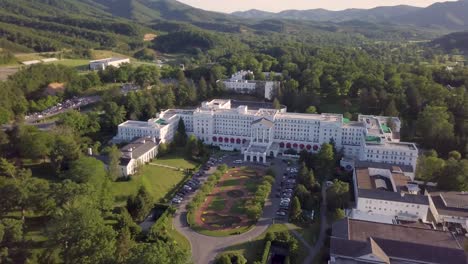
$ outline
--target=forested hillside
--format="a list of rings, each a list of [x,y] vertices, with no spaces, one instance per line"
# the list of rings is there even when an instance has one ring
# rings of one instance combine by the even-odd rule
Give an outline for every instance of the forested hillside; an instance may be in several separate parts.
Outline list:
[[[426,39],[435,37],[437,33],[425,31],[415,27],[406,27],[370,22],[357,21],[342,23],[305,21],[297,22],[276,19],[259,21],[242,19],[229,15],[201,10],[175,1],[163,0],[88,0],[84,1],[70,0],[61,1],[55,0],[48,1],[38,0],[6,0],[0,2],[0,33],[1,37],[0,48],[16,51],[23,51],[27,50],[41,52],[69,49],[111,49],[130,54],[144,48],[143,37],[145,33],[156,32],[160,35],[182,31],[194,31],[191,35],[196,38],[203,31],[227,33],[229,36],[221,34],[217,37],[225,39],[217,42],[229,42],[232,38],[243,39],[275,33],[284,34],[284,38],[297,37],[309,42],[336,44],[345,44],[358,45],[366,41],[385,40],[395,40],[400,41]],[[170,52],[185,52],[185,47],[177,51],[173,47]],[[190,39],[184,38],[188,46],[192,43]],[[199,40],[193,38],[194,44]],[[163,37],[162,42],[168,42]],[[159,47],[166,45],[161,43]]]
[[[6,0],[0,2],[0,35],[9,43],[14,43],[16,49],[27,48],[38,52],[55,51],[65,48],[71,49],[88,48],[116,48],[122,50],[128,50],[141,45],[142,39],[143,27],[128,20],[113,17],[112,15],[101,10],[102,7],[90,1],[76,1],[72,0],[58,1],[46,1],[36,0],[32,1],[18,0]]]
[[[466,31],[464,32],[458,32],[454,33],[435,39],[431,44],[438,48],[440,48],[447,52],[450,52],[454,50],[458,50],[465,53],[466,55],[468,52],[468,32]]]

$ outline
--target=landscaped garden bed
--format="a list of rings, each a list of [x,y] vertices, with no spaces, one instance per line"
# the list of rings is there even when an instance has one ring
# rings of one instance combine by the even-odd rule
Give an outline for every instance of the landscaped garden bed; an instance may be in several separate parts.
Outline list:
[[[188,221],[192,228],[198,232],[208,235],[217,236],[224,236],[243,233],[252,227],[260,216],[263,208],[263,204],[269,193],[274,179],[269,176],[265,176],[265,170],[260,168],[237,167],[227,170],[221,175],[215,176],[216,182],[207,185],[213,188],[202,188],[201,192],[205,191],[205,195],[194,203],[198,205],[189,207]]]

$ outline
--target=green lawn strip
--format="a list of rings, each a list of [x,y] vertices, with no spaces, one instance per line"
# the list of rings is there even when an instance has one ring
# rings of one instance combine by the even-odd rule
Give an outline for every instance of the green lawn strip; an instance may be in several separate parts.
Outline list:
[[[152,195],[156,201],[157,201],[166,196],[167,193],[171,191],[183,180],[185,176],[183,171],[177,171],[172,169],[150,165],[146,165],[142,167],[137,175],[133,175],[129,181],[115,182],[112,183],[112,189],[117,203],[125,203],[128,197],[137,193],[138,188],[142,185],[144,185]]]
[[[208,207],[208,210],[219,211],[220,211],[224,209],[226,204],[226,200],[222,197],[218,196],[215,196]]]
[[[225,180],[221,182],[221,186],[226,187],[235,186],[239,185],[241,180],[239,179],[227,179],[229,180]]]
[[[185,169],[193,169],[195,168],[197,164],[195,162],[180,158],[182,156],[178,154],[170,154],[165,156],[164,156],[153,161],[155,162],[153,163],[160,164],[175,167]]]
[[[82,59],[63,59],[58,61],[50,62],[50,63],[62,65],[71,67],[87,69],[90,60]]]
[[[164,224],[164,229],[167,230],[167,234],[178,244],[184,249],[188,250],[189,251],[191,250],[191,246],[189,241],[185,236],[180,233],[173,227],[172,222],[173,217],[171,216],[172,217],[167,217]]]

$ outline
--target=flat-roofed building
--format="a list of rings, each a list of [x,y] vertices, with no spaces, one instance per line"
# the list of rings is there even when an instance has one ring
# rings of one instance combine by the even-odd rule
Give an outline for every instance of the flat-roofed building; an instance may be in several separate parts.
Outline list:
[[[333,224],[330,248],[330,264],[379,263],[397,264],[428,263],[453,264],[466,264],[467,259],[460,241],[449,232],[423,228],[402,225],[386,224],[357,220],[346,218]]]
[[[419,221],[428,222],[429,208],[429,197],[421,193],[418,184],[412,181],[412,171],[406,172],[398,166],[383,166],[386,164],[380,164],[379,168],[371,167],[356,167],[353,174],[354,180],[354,190],[356,206],[349,216],[360,219],[369,219],[373,218],[379,222],[394,222],[401,220],[416,222]],[[374,217],[365,217],[365,214],[369,215]],[[372,166],[372,163],[368,163],[367,166]],[[407,167],[405,169],[412,169]]]
[[[111,66],[118,68],[123,64],[126,63],[130,63],[130,59],[128,58],[104,58],[106,59],[94,60],[89,62],[89,66],[90,70],[104,70],[108,67]]]
[[[351,121],[345,118],[340,114],[308,114],[287,112],[287,108],[274,109],[271,103],[237,101],[226,99],[215,99],[210,101],[203,102],[200,107],[193,109],[171,109],[160,112],[156,117],[145,122],[137,121],[128,121],[119,125],[118,133],[115,139],[127,141],[136,137],[147,136],[155,136],[163,142],[171,141],[176,131],[179,120],[183,120],[188,134],[192,134],[206,143],[218,146],[224,150],[241,150],[246,161],[266,162],[267,156],[277,156],[278,154],[305,151],[317,153],[322,144],[333,142],[337,148],[343,150],[344,157],[352,162],[343,165],[352,169],[356,161],[373,161],[382,162],[388,165],[410,166],[414,169],[416,165],[417,149],[413,143],[402,143],[395,139],[392,129],[388,127],[382,128],[384,124],[379,120],[398,120],[397,125],[391,125],[399,132],[399,118],[377,117],[367,116],[356,121]],[[378,137],[378,142],[368,143],[369,136]],[[374,126],[368,126],[366,122],[371,122]]]
[[[259,95],[264,96],[264,98],[269,100],[273,99],[274,92],[279,88],[280,83],[276,81],[271,81],[249,80],[246,79],[247,75],[254,76],[252,71],[242,70],[233,74],[230,79],[222,80],[218,80],[223,83],[226,89],[237,93],[246,94],[255,94]]]
[[[468,228],[468,192],[457,192],[453,191],[451,192],[430,192],[429,194],[430,196],[431,210],[434,217],[437,222],[445,225],[443,226],[449,226],[454,225],[454,231],[458,233],[466,233]],[[457,230],[456,226],[457,224],[465,230]]]

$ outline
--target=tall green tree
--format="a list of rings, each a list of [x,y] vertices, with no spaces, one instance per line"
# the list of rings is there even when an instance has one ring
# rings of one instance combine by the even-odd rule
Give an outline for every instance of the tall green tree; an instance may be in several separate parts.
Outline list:
[[[186,146],[187,140],[187,136],[185,124],[182,118],[180,118],[179,121],[176,133],[174,137],[175,144],[180,147],[182,147]]]
[[[109,178],[110,179],[114,181],[121,177],[120,164],[121,153],[117,146],[113,145],[109,148],[108,154],[109,160],[108,169],[107,173]]]
[[[452,158],[446,161],[446,164],[438,180],[438,187],[444,190],[453,191],[468,191],[468,160],[464,159],[459,161]]]
[[[102,115],[103,119],[102,121],[105,128],[109,130],[115,130],[116,127],[125,120],[126,112],[125,108],[122,106],[117,105],[115,102],[107,102],[109,103],[105,103],[104,107],[105,115]]]
[[[300,201],[298,197],[296,196],[295,195],[292,201],[291,214],[290,218],[294,220],[298,220],[300,217],[302,213],[302,210]]]
[[[331,176],[335,163],[335,159],[334,154],[333,145],[328,143],[323,143],[325,144],[322,144],[321,148],[317,156],[316,165],[317,172],[320,179],[325,179]]]
[[[346,182],[340,181],[336,179],[335,179],[332,186],[327,189],[327,205],[329,210],[333,212],[336,208],[340,208],[343,209],[347,207],[349,200],[349,184]]]
[[[140,222],[144,220],[154,206],[154,202],[153,198],[146,188],[146,187],[142,185],[139,189],[137,195],[134,197],[130,197],[127,201],[127,207],[128,211],[136,221]]]
[[[441,174],[442,173],[445,166],[445,162],[443,159],[439,158],[436,156],[431,156],[421,155],[418,159],[417,167],[416,172],[416,177],[419,179],[423,180],[424,182],[428,182],[436,180]]]
[[[59,249],[63,262],[67,264],[84,264],[107,263],[112,263],[116,260],[114,256],[116,247],[116,233],[111,226],[105,224],[105,221],[98,210],[92,207],[80,205],[75,205],[64,210],[61,214],[57,215],[51,223],[49,228],[50,232],[50,240],[53,248]]]
[[[419,115],[417,121],[417,131],[419,135],[421,135],[426,146],[434,146],[436,143],[438,147],[442,144],[446,144],[451,141],[454,137],[454,126],[451,120],[450,114],[448,112],[446,107],[434,106],[428,105]]]
[[[385,109],[384,115],[385,114],[387,116],[395,117],[399,116],[399,113],[395,104],[395,102],[392,98]]]

